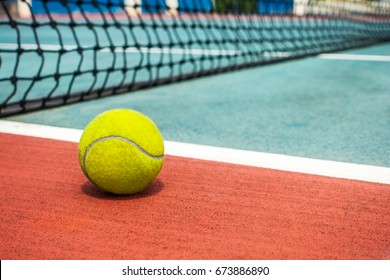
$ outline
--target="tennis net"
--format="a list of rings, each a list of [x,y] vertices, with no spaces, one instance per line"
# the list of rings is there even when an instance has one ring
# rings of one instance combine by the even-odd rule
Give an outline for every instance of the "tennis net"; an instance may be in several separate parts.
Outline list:
[[[245,1],[223,0],[70,0],[26,0],[10,1],[0,0],[0,117],[134,91],[140,89],[238,69],[304,57],[321,53],[365,46],[390,40],[390,2],[361,1],[355,2],[294,0],[251,0]]]

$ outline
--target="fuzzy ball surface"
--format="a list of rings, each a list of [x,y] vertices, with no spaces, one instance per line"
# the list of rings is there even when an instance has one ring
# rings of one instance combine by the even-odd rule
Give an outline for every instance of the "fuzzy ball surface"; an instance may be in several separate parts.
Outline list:
[[[133,194],[141,191],[147,187],[158,175],[162,167],[164,160],[164,143],[163,138],[158,128],[154,122],[146,116],[136,111],[127,109],[114,109],[105,112],[95,117],[85,128],[79,142],[78,151],[78,157],[80,165],[85,175],[90,182],[107,192],[122,195]]]

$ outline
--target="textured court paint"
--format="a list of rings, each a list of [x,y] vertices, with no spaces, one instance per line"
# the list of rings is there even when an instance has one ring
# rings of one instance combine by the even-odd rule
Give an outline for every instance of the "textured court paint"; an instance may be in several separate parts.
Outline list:
[[[160,129],[166,140],[257,151],[329,160],[390,167],[390,121],[389,117],[390,103],[390,93],[389,64],[375,62],[325,60],[315,57],[301,60],[215,76],[141,91],[134,94],[123,95],[10,118],[12,120],[82,129],[95,115],[112,108],[127,107],[140,111],[153,119]],[[342,52],[349,54],[389,55],[390,43],[373,47]]]
[[[390,187],[386,185],[277,171],[168,156],[160,175],[145,192],[129,197],[121,197],[104,194],[87,182],[78,165],[76,143],[5,134],[0,134],[0,198],[2,202],[0,206],[0,259],[390,259]]]

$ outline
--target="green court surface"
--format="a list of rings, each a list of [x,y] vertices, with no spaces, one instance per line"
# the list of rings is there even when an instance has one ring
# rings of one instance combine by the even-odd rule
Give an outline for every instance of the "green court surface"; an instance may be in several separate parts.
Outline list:
[[[333,60],[318,56],[228,73],[110,97],[6,118],[16,121],[82,129],[95,115],[112,108],[131,108],[144,113],[154,120],[161,130],[165,139],[184,142],[313,158],[390,167],[390,60],[390,43],[365,48],[339,52],[338,54],[355,54],[360,56],[349,59],[343,56]],[[385,59],[374,60],[374,57],[380,56]]]

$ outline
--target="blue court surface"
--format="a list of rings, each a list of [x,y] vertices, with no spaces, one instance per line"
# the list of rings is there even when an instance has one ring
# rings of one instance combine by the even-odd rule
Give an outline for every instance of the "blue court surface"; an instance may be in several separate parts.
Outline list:
[[[7,118],[14,121],[82,129],[95,115],[112,108],[129,108],[137,110],[151,117],[160,128],[165,139],[182,142],[312,158],[363,164],[386,167],[390,167],[390,81],[389,77],[390,63],[390,44],[386,43],[369,47],[310,57],[302,59],[222,74],[120,95],[37,112],[19,115]]]

